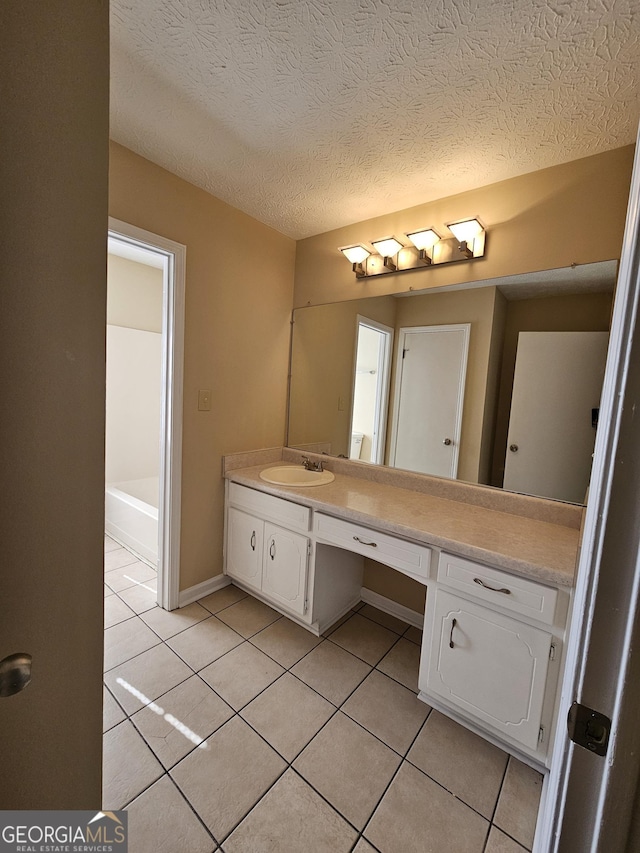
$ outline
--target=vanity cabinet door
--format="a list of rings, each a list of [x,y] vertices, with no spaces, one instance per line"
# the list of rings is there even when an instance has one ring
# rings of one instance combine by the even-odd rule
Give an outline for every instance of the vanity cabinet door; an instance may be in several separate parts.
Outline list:
[[[309,538],[265,522],[264,557],[262,579],[262,591],[284,607],[300,615],[305,614]]]
[[[229,576],[237,578],[259,590],[262,583],[262,568],[264,525],[263,521],[234,508],[228,508],[226,572]]]
[[[430,655],[427,676],[426,691],[443,697],[451,706],[463,709],[466,713],[534,750],[538,748],[544,696],[552,636],[547,632],[439,589],[436,593]]]

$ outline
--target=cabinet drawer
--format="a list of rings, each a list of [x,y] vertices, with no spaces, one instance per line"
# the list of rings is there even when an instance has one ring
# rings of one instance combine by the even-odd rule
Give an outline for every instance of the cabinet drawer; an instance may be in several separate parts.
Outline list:
[[[390,566],[424,583],[429,575],[431,552],[429,548],[378,532],[362,526],[318,513],[316,513],[314,527],[317,538],[322,541],[368,557],[374,560]]]
[[[478,563],[442,552],[440,556],[438,568],[438,581],[450,587],[467,593],[477,599],[491,603],[503,609],[528,616],[546,624],[553,625],[558,595],[558,590]]]
[[[230,483],[228,496],[230,503],[237,507],[251,511],[262,517],[280,523],[288,528],[305,532],[309,531],[310,523],[310,509],[287,500],[280,498],[234,483]]]

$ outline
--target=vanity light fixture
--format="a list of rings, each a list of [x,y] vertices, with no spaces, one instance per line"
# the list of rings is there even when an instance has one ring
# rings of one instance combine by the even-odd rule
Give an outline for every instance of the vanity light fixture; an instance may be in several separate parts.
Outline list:
[[[375,251],[371,252],[364,244],[356,244],[339,249],[353,265],[353,270],[357,278],[421,269],[447,263],[473,260],[484,256],[486,231],[478,218],[470,218],[451,223],[446,226],[454,236],[449,238],[444,238],[433,228],[425,228],[407,233],[407,239],[411,245],[405,245],[396,238],[391,236],[371,241]]]
[[[476,217],[449,224],[447,226],[459,242],[459,250],[469,258],[474,257],[474,241],[481,236],[484,242],[484,228]]]
[[[393,237],[387,237],[379,240],[371,241],[378,254],[383,258],[383,266],[389,271],[393,272],[397,270],[397,265],[393,260],[400,250],[404,248],[403,244]]]
[[[367,275],[364,265],[363,264],[370,255],[371,254],[362,244],[356,244],[358,245],[349,246],[339,249],[352,264],[353,271],[358,279]]]
[[[411,242],[418,250],[418,259],[423,263],[429,265],[432,263],[432,258],[429,252],[433,249],[434,245],[440,241],[441,236],[432,228],[414,232],[407,234],[408,238]]]

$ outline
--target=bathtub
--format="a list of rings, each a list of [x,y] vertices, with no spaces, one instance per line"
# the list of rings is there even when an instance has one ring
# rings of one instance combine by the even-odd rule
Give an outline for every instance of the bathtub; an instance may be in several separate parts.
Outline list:
[[[137,554],[156,569],[158,562],[158,505],[159,483],[157,476],[144,479],[111,483],[107,484],[105,498],[105,532],[121,544]]]

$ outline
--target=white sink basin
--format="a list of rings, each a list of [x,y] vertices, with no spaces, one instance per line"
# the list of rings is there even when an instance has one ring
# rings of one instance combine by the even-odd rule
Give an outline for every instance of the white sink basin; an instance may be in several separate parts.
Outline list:
[[[332,482],[335,478],[333,473],[329,471],[310,471],[301,466],[287,465],[289,466],[280,466],[266,469],[260,472],[260,478],[267,482],[278,485],[282,485],[300,487],[314,486],[326,484]]]

